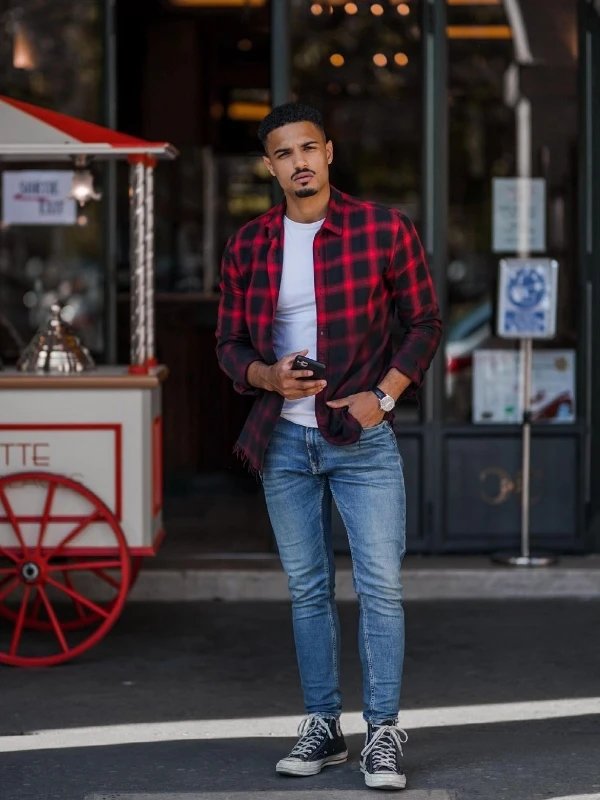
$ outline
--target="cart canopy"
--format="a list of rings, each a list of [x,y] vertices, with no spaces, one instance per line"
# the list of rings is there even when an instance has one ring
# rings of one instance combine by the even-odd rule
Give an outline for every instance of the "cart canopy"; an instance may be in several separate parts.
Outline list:
[[[167,142],[152,142],[125,134],[57,112],[0,95],[0,160],[23,160],[28,159],[59,160],[68,159],[78,155],[107,159],[149,154],[155,158],[175,158],[177,150]]]

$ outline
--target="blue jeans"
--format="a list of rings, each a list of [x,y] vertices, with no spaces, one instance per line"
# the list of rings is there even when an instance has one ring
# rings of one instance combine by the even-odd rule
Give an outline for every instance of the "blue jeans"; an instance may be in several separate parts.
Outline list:
[[[405,494],[401,460],[394,432],[387,421],[363,431],[358,443],[342,446],[329,444],[317,429],[298,425],[281,418],[276,427],[266,453],[262,477],[267,506],[291,594],[295,643],[306,712],[338,716],[342,712],[339,675],[340,632],[335,597],[335,573],[331,532],[331,501],[332,495],[347,530],[352,558],[354,586],[360,602],[359,649],[363,674],[363,717],[375,725],[398,716],[404,654],[404,622],[400,573],[405,547]]]

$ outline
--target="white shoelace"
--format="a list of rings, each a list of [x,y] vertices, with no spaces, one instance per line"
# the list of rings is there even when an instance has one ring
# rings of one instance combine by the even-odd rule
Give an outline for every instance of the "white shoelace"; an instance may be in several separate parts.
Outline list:
[[[334,738],[329,726],[323,717],[319,715],[307,715],[301,722],[298,728],[298,735],[300,739],[291,751],[290,756],[308,756],[323,740],[323,732],[331,739]]]
[[[383,725],[377,729],[375,733],[371,739],[361,752],[361,757],[365,760],[372,751],[377,747],[373,755],[373,768],[377,770],[381,769],[395,771],[397,767],[396,760],[396,748],[403,756],[402,744],[406,743],[408,739],[407,733],[402,729],[395,726]]]

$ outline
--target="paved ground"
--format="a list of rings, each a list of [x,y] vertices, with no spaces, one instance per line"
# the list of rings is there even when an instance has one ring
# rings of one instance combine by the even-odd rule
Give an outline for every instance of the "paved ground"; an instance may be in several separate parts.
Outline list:
[[[360,672],[355,649],[356,604],[342,603],[344,717],[352,760],[309,780],[280,779],[273,771],[274,762],[289,748],[301,710],[288,609],[284,603],[211,603],[131,603],[110,637],[79,661],[49,670],[0,669],[0,800],[226,800],[323,798],[353,800],[378,795],[364,791],[357,761],[362,742],[360,711]],[[406,800],[539,800],[553,798],[600,799],[600,601],[549,600],[412,602],[407,604],[408,641],[404,691],[404,723],[410,735],[405,761],[409,782]]]

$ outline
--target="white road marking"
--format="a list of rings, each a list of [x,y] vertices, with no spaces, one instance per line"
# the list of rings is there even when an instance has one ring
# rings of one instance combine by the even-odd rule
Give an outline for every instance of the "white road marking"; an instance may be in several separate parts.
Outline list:
[[[187,740],[277,737],[294,737],[300,716],[271,717],[156,722],[55,729],[33,731],[25,735],[0,737],[0,752],[10,752],[114,745],[136,743]],[[600,697],[581,698],[417,709],[406,710],[400,714],[399,724],[408,731],[423,728],[489,724],[575,717],[600,713]],[[365,724],[359,712],[342,714],[342,728],[346,735],[365,733]],[[584,796],[585,800],[596,800],[596,795]],[[567,800],[580,800],[574,797]]]

